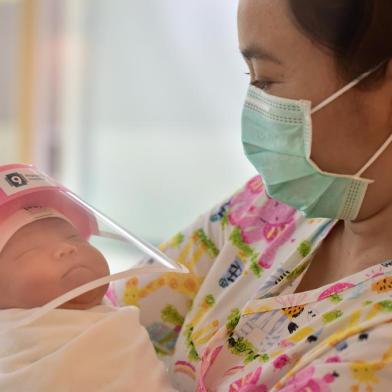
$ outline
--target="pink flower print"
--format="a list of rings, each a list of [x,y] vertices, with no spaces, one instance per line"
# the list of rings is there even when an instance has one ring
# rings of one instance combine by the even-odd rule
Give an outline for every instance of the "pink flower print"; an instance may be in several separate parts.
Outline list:
[[[267,392],[268,390],[265,385],[257,385],[261,375],[262,370],[261,366],[253,372],[248,374],[247,375],[231,384],[230,387],[229,392]]]
[[[294,218],[296,211],[292,208],[278,202],[270,198],[268,198],[265,204],[261,207],[251,206],[248,211],[237,224],[241,229],[242,235],[244,240],[248,245],[259,241],[263,239],[270,243],[274,242],[283,232],[285,232],[287,227],[294,222]],[[289,240],[291,238],[287,238],[285,242]],[[291,236],[294,231],[289,235]]]
[[[200,375],[196,391],[199,392],[207,392],[207,387],[206,389],[205,381],[209,368],[212,366],[223,347],[224,346],[219,346],[212,349],[209,347],[206,348],[202,355],[201,361],[200,374]]]
[[[322,300],[334,294],[340,293],[342,291],[349,288],[354,287],[354,284],[350,283],[338,283],[332,285],[322,292],[318,298],[318,301]]]
[[[280,203],[270,198],[267,203],[259,210],[259,219],[265,222],[264,226],[260,235],[269,244],[259,259],[259,265],[264,268],[267,269],[271,268],[275,259],[278,249],[286,243],[290,241],[296,229],[295,222],[295,218],[296,210],[290,207]],[[257,239],[257,233],[253,231],[253,237],[247,237],[252,241]]]
[[[244,190],[235,195],[230,201],[230,207],[229,220],[232,225],[237,225],[240,220],[251,207],[254,202],[258,199],[260,192],[255,192],[253,185],[251,188],[248,183]]]
[[[255,176],[251,180],[250,179],[246,185],[246,188],[251,192],[255,194],[260,194],[264,190],[264,186],[262,180],[260,176]]]
[[[275,368],[276,369],[281,369],[289,363],[290,361],[289,357],[286,355],[284,354],[278,357],[273,361],[273,365]]]
[[[263,240],[267,242],[268,245],[258,261],[263,268],[268,269],[272,266],[278,249],[286,243],[290,241],[296,229],[295,222],[295,215],[297,211],[291,207],[272,199],[267,194],[265,203],[261,206],[254,205],[259,196],[246,187],[246,189],[232,198],[230,205],[230,210],[229,219],[231,224],[239,228],[244,243],[250,245]]]
[[[284,224],[272,225],[274,224],[266,224],[263,229],[263,235],[267,242],[271,242],[274,240],[279,236],[279,234],[283,232],[286,227],[286,225]]]
[[[366,276],[369,278],[374,278],[379,276],[383,276],[384,274],[383,269],[380,264],[377,268],[373,268],[370,272],[371,273],[366,273]]]
[[[205,375],[207,372],[210,366],[212,366],[223,347],[223,345],[215,348],[211,350],[208,346],[206,350],[205,350],[202,356],[201,370],[200,371],[201,375]]]
[[[327,384],[329,384],[333,382],[334,382],[335,378],[335,376],[331,373],[329,373],[324,376],[323,376],[322,380]]]
[[[288,339],[283,339],[279,342],[279,346],[283,348],[289,348],[295,346],[295,344],[294,343],[287,340]]]
[[[116,294],[114,289],[113,284],[111,284],[108,289],[105,295],[107,299],[111,302],[113,306],[117,306],[118,304],[118,302]]]
[[[329,386],[335,379],[334,374],[327,374],[321,379],[314,378],[315,369],[312,365],[300,371],[288,380],[285,386],[278,391],[281,392],[301,392],[305,391],[310,392],[329,392],[330,390]]]
[[[178,360],[180,361],[176,361],[174,367],[174,372],[179,373],[181,373],[193,379],[194,381],[196,378],[196,370],[195,368],[190,362],[186,361]]]
[[[339,363],[341,362],[341,358],[338,356],[333,356],[328,358],[327,357],[326,363]]]
[[[263,220],[271,225],[276,225],[274,226],[282,225],[286,225],[292,222],[297,211],[290,206],[281,203],[267,196],[267,202],[261,207],[260,212],[261,216]]]
[[[248,385],[243,387],[238,391],[243,392],[267,392],[268,390],[266,385],[258,385],[254,386],[252,385]]]
[[[243,370],[246,367],[243,365],[239,365],[234,367],[233,367],[224,372],[224,376],[228,376],[233,375]]]

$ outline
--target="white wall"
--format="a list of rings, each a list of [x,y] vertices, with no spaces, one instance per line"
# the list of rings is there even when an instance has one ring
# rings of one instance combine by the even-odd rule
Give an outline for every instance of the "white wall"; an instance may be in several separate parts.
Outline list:
[[[19,87],[17,79],[19,60],[19,53],[17,49],[19,42],[19,30],[17,22],[19,18],[19,8],[17,3],[8,2],[0,3],[0,45],[1,49],[0,66],[0,164],[4,164],[13,161],[18,160],[20,151],[18,146],[17,119],[18,91]]]
[[[239,54],[236,33],[236,0],[84,0],[82,9],[76,10],[83,2],[69,1],[68,30],[76,29],[80,32],[78,66],[70,63],[65,82],[79,82],[65,86],[64,123],[64,135],[72,135],[73,142],[67,144],[63,160],[65,181],[77,188],[85,199],[132,230],[154,242],[159,242],[189,223],[199,214],[218,202],[237,188],[255,172],[242,153],[240,122],[241,111],[247,85],[246,67]],[[73,167],[71,176],[67,175],[67,165]]]

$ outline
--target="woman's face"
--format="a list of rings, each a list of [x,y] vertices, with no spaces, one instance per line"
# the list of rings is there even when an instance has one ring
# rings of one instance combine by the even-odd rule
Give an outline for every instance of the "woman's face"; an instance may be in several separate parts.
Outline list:
[[[240,49],[249,68],[251,82],[269,94],[294,99],[303,99],[310,100],[314,107],[348,83],[340,77],[334,58],[330,52],[307,36],[297,26],[290,12],[287,0],[240,0],[238,14],[239,43]],[[312,158],[322,170],[342,174],[356,174],[375,153],[392,132],[392,76],[369,89],[352,89],[323,109],[313,115]],[[384,179],[386,168],[392,168],[392,146],[364,173],[363,177],[375,179],[378,183],[369,189],[359,220],[370,214],[387,202],[386,197],[376,196],[381,192],[387,195],[392,195],[392,185]]]

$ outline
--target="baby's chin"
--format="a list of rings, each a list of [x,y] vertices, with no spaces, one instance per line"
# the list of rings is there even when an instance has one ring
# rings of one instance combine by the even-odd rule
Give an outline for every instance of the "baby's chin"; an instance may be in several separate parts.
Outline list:
[[[69,272],[63,279],[63,286],[65,289],[64,293],[72,290],[97,279],[101,278],[106,275],[90,269],[83,267],[78,267]],[[65,304],[61,306],[61,308],[74,309],[87,309],[100,304],[108,288],[108,283],[106,285],[96,288],[81,295],[69,301]]]
[[[109,284],[104,285],[106,286],[102,286],[85,293],[75,298],[60,306],[60,308],[67,309],[72,309],[81,310],[88,309],[101,304],[103,298],[107,291]]]

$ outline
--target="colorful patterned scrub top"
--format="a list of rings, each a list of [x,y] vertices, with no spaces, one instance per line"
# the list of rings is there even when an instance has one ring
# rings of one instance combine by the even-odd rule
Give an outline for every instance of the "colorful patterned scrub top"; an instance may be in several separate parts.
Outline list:
[[[146,278],[133,278],[125,282],[118,282],[111,288],[110,297],[121,305],[131,304],[141,307],[142,321],[149,333],[158,353],[166,357],[173,386],[180,391],[246,391],[387,391],[392,385],[392,261],[386,261],[330,285],[306,292],[293,294],[311,262],[314,252],[337,222],[329,219],[306,219],[301,213],[268,197],[265,191],[260,177],[254,177],[242,189],[209,213],[201,216],[190,226],[161,247],[166,254],[187,266],[192,273],[184,275],[170,272]]]

